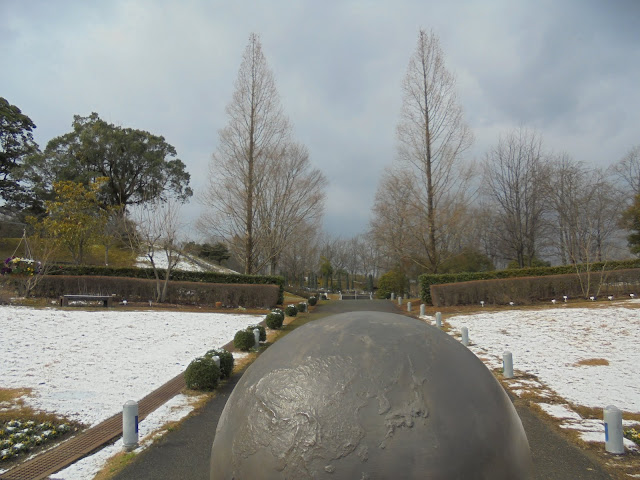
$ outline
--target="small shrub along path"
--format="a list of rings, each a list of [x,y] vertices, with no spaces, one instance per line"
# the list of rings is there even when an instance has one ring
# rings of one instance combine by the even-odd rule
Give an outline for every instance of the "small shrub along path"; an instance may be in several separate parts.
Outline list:
[[[217,390],[215,396],[202,408],[189,417],[179,426],[139,455],[113,478],[117,480],[157,480],[183,478],[195,480],[209,480],[210,454],[216,427],[227,400],[243,373],[237,372]],[[524,401],[516,400],[515,405],[528,437],[534,464],[534,480],[561,480],[574,479],[597,480],[611,479],[594,458],[571,443],[556,431],[557,427],[530,410]],[[398,307],[395,302],[380,300],[347,300],[322,302],[310,313],[289,320],[289,324],[284,327],[284,334],[308,322],[334,314],[366,310],[405,314],[406,305]]]

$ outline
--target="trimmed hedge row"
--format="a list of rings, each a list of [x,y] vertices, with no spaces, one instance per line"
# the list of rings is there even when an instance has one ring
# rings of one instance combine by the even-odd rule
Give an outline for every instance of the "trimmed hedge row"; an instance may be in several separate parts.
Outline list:
[[[561,265],[563,266],[501,270],[482,272],[469,272],[454,274],[424,274],[419,277],[420,291],[420,295],[423,302],[427,304],[432,304],[431,291],[431,286],[435,285],[484,280],[515,278],[526,277],[535,277],[553,275],[561,275],[576,274],[578,270],[583,271],[587,269],[585,265]],[[624,269],[631,269],[640,268],[640,258],[628,260],[593,263],[589,266],[592,274],[603,270],[608,271]]]
[[[192,282],[223,284],[244,284],[267,285],[273,284],[279,286],[279,293],[278,304],[284,303],[284,278],[279,276],[230,274],[215,272],[201,272],[177,270],[173,269],[171,275],[171,281]],[[123,277],[149,279],[156,279],[152,268],[119,267],[117,268],[100,266],[82,265],[57,265],[49,271],[49,275],[95,276]]]
[[[213,305],[219,300],[225,307],[271,308],[278,303],[279,290],[277,285],[235,284],[222,284],[179,281],[171,281],[168,286],[166,302],[171,303],[202,305]],[[35,289],[35,294],[42,297],[57,298],[65,294],[77,294],[116,295],[129,301],[140,301],[145,302],[155,297],[156,281],[152,280],[137,278],[98,276],[78,276],[56,275],[43,277]]]
[[[571,298],[584,298],[580,278],[575,274],[468,281],[451,284],[431,285],[430,290],[433,305],[438,307],[445,306],[479,304],[483,300],[487,305],[494,304],[508,304],[512,302],[519,304],[528,304],[555,299],[562,303],[564,294]],[[590,295],[595,295],[599,285],[602,284],[598,295],[603,296],[610,295],[628,297],[629,293],[640,293],[640,269],[627,269],[599,272],[591,272],[590,276],[585,273],[581,274],[582,284],[586,285],[590,281]]]

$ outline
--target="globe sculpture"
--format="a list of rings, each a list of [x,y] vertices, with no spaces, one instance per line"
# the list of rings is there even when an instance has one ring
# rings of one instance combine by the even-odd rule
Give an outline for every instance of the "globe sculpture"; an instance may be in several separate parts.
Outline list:
[[[267,349],[247,370],[233,391],[220,418],[212,448],[211,479],[463,479],[530,479],[531,459],[527,439],[520,420],[506,393],[487,368],[469,350],[447,334],[418,320],[400,315],[376,312],[352,312],[317,320],[297,329]]]

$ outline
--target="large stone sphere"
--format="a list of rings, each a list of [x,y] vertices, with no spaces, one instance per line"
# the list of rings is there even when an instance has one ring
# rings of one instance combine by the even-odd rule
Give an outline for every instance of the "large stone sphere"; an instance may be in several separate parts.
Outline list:
[[[504,390],[491,373],[469,350],[445,333],[420,321],[400,315],[375,312],[352,312],[317,320],[299,328],[270,347],[249,367],[233,391],[220,418],[212,448],[210,479],[399,479],[529,479],[531,464],[528,442],[519,417]]]

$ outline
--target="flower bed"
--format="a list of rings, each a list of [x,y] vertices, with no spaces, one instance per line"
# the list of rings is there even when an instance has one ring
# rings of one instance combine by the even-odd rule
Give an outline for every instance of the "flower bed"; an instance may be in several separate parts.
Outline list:
[[[70,424],[64,423],[58,424],[51,422],[45,422],[39,423],[32,421],[12,420],[0,425],[0,462],[6,462],[22,454],[30,451],[37,446],[44,444],[63,435],[71,430]]]
[[[640,432],[636,430],[633,428],[629,429],[624,431],[624,437],[634,442],[640,446]]]

